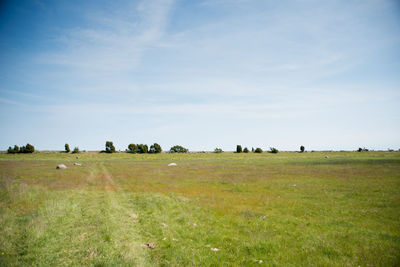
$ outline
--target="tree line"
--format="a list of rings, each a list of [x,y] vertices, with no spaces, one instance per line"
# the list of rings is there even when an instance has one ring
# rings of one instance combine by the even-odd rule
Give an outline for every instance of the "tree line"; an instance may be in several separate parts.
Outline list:
[[[149,147],[147,144],[132,144],[134,143],[128,145],[128,147],[124,152],[135,154],[155,154],[160,153],[163,151],[161,147],[158,143],[155,143]],[[22,146],[20,147],[16,145],[13,147],[10,146],[6,152],[10,154],[23,153],[33,153],[35,150],[34,146],[28,143],[26,146]],[[105,146],[105,150],[100,151],[100,153],[115,153],[116,151],[115,147],[112,141],[106,141]],[[184,146],[176,145],[170,148],[168,152],[171,153],[188,153],[189,149],[182,147]],[[64,152],[67,153],[80,153],[79,147],[75,147],[72,152],[67,142],[64,147],[65,148]],[[235,153],[249,153],[250,151],[247,147],[242,148],[242,145],[237,145],[236,148]],[[251,152],[256,153],[261,153],[265,152],[260,148],[258,147],[256,148],[252,147]],[[271,147],[267,152],[275,154],[279,152],[278,148]],[[224,151],[220,148],[215,148],[214,153],[221,153]],[[362,152],[369,151],[367,148],[360,148],[355,151]],[[300,147],[300,153],[305,152],[305,148],[302,144]],[[388,149],[392,152],[393,150]]]
[[[236,148],[236,153],[248,153],[250,152],[248,148],[246,146],[243,150],[241,145],[237,145]],[[251,152],[256,153],[263,153],[263,151],[262,149],[258,147],[255,150],[252,146]],[[269,153],[278,153],[279,151],[279,150],[273,147],[270,147]]]
[[[133,144],[133,143],[128,145],[128,147],[125,151],[125,152],[135,154],[155,154],[160,153],[163,151],[161,146],[157,143],[155,143],[149,147],[147,144]],[[105,146],[105,150],[100,151],[100,153],[115,153],[116,151],[115,146],[114,146],[112,141],[106,141]],[[169,151],[171,153],[185,153],[189,152],[189,150],[180,145],[176,145],[172,147],[171,147]],[[69,144],[65,143],[65,152],[68,153],[70,152]],[[79,149],[77,146],[72,153],[79,153]]]
[[[7,151],[9,154],[24,153],[33,153],[35,150],[34,146],[28,143],[26,146],[17,147],[19,146],[15,145],[13,149],[11,146],[10,146]]]

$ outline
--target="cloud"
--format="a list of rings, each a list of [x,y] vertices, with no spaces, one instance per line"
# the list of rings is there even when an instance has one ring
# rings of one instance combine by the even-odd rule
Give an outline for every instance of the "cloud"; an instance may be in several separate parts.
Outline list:
[[[143,1],[136,6],[128,5],[127,10],[120,10],[112,12],[108,12],[108,10],[96,11],[85,15],[88,22],[88,27],[79,27],[63,30],[55,40],[62,48],[54,51],[41,54],[37,60],[39,63],[66,68],[75,75],[83,77],[86,76],[96,76],[100,73],[117,73],[123,71],[133,70],[139,66],[143,54],[145,50],[158,42],[163,36],[173,2],[172,0],[158,0],[154,1]]]

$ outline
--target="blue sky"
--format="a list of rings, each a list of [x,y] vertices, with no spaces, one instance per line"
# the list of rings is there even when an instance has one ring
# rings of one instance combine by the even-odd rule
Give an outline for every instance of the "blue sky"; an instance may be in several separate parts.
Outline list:
[[[0,149],[4,150],[13,145],[33,144],[38,149],[62,150],[65,143],[87,150],[103,150],[106,139],[113,141],[117,149],[125,150],[129,143],[159,143],[165,150],[178,143],[192,150],[212,150],[216,147],[234,151],[236,144],[266,149],[272,146],[282,150],[297,150],[301,144],[309,150],[342,149],[351,150],[363,147],[374,149],[400,149],[400,3],[394,0],[326,1],[211,0],[195,1],[182,0],[110,1],[55,1],[33,0],[29,1],[1,1],[0,8],[0,121],[2,127]]]

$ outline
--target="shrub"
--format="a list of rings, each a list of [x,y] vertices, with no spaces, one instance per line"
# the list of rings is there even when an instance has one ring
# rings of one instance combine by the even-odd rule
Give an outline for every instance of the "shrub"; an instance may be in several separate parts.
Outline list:
[[[8,154],[14,154],[18,152],[18,151],[19,150],[15,151],[15,149],[14,149],[10,146],[7,151]]]
[[[80,151],[78,147],[75,147],[73,151],[72,152],[73,154],[80,153]]]
[[[264,151],[260,148],[256,148],[254,152],[257,153],[261,153]]]
[[[241,153],[242,152],[242,148],[241,145],[237,145],[236,152],[237,153]]]
[[[113,144],[114,143],[110,141],[106,141],[105,148],[106,146],[106,153],[113,153],[115,152],[115,148]]]
[[[24,153],[33,153],[35,149],[34,150],[34,146],[33,146],[28,143],[26,146],[26,152]]]
[[[247,147],[245,147],[243,151],[244,153],[248,153],[249,151]]]
[[[253,146],[252,148],[252,152],[255,152],[255,150]]]
[[[189,150],[188,149],[183,147],[179,145],[174,145],[176,146],[171,147],[169,152],[172,153],[187,153]]]
[[[10,148],[6,151],[11,154],[20,153],[33,153],[35,151],[34,146],[33,146],[28,143],[26,146],[23,146],[19,148],[16,144],[14,147],[15,148],[8,147]]]
[[[151,145],[149,150],[148,153],[161,153],[162,151],[162,149],[160,145],[156,143],[152,144],[154,145]]]
[[[137,145],[133,144],[129,144],[128,147],[127,152],[135,154],[137,153],[137,149],[138,149]]]
[[[275,147],[270,147],[270,149],[269,153],[275,153],[275,154],[279,152],[278,149],[274,148]]]
[[[220,148],[215,148],[214,153],[221,153],[224,151]]]
[[[370,151],[364,147],[365,148],[360,148],[356,151],[361,152],[365,152]]]
[[[141,154],[146,153],[148,153],[148,146],[145,144],[138,144],[137,147],[137,153]]]
[[[300,147],[300,151],[302,154],[305,150],[305,148],[302,144]]]
[[[65,152],[68,153],[70,152],[69,144],[66,143],[65,146]]]

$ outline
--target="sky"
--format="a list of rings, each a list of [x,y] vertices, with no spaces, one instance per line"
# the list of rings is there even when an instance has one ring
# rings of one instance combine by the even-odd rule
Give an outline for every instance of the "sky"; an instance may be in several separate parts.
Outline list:
[[[63,150],[65,143],[83,150],[102,150],[107,140],[113,141],[117,150],[125,150],[130,143],[159,143],[165,151],[174,145],[182,145],[192,151],[211,150],[218,147],[226,151],[235,150],[237,143],[245,147],[277,148],[281,150],[298,150],[301,144],[308,150],[355,150],[362,146],[371,149],[400,149],[400,2],[396,0],[335,0],[329,1],[307,0],[290,1],[260,0],[146,0],[142,1],[68,0],[0,1],[0,150],[6,150],[9,146],[31,144],[40,150]]]

